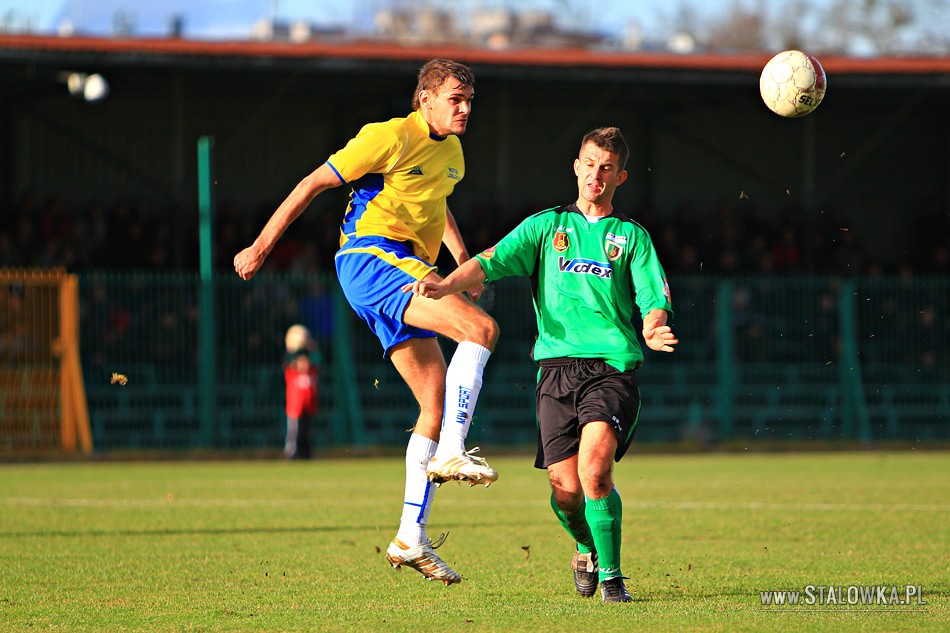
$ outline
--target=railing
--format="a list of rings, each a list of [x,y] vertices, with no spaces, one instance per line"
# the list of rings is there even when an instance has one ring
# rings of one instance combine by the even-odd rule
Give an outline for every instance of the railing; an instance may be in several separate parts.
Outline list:
[[[643,402],[637,441],[810,440],[950,440],[950,279],[731,278],[685,277],[671,280],[675,311],[673,325],[682,343],[673,355],[646,351],[648,361],[639,373]],[[324,276],[260,275],[247,283],[231,277],[215,277],[214,363],[203,366],[197,274],[81,274],[81,350],[95,448],[279,447],[283,437],[283,335],[289,324],[304,322],[317,336],[321,360],[321,404],[316,445],[402,444],[418,413],[411,395],[364,324],[356,319],[340,295],[335,278]],[[535,365],[528,360],[535,324],[526,280],[498,281],[492,313],[502,327],[501,341],[489,364],[471,435],[474,443],[529,444],[535,439],[534,398]],[[202,393],[199,366],[215,368],[214,394]],[[202,420],[202,398],[213,398],[215,420]],[[110,383],[113,371],[129,377],[126,386]],[[445,340],[447,357],[455,346]]]

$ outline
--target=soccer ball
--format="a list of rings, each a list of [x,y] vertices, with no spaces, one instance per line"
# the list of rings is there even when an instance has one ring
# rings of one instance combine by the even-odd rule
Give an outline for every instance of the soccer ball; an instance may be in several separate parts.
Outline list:
[[[781,116],[790,118],[799,117],[809,114],[822,102],[826,89],[826,75],[820,63],[815,57],[796,50],[788,50],[775,55],[763,68],[759,83],[761,97],[769,109]]]
[[[304,326],[299,324],[295,324],[288,329],[285,336],[285,345],[287,353],[292,354],[299,351],[309,349],[311,345],[311,335],[309,330]]]

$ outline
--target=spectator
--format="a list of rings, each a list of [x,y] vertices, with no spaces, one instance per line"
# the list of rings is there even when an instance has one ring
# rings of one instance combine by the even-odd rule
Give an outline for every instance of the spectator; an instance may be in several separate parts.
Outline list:
[[[286,387],[286,421],[287,425],[284,455],[287,459],[311,459],[311,430],[318,407],[318,369],[311,361],[308,349],[300,349],[293,353],[289,362],[285,365],[284,372]]]

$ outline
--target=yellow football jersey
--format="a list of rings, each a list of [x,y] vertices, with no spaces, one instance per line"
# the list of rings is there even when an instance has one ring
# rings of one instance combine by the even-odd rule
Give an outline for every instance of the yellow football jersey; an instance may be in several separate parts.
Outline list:
[[[446,219],[447,198],[464,176],[464,159],[460,141],[457,136],[440,137],[430,134],[428,125],[420,112],[416,111],[406,117],[365,125],[345,147],[330,156],[327,162],[344,184],[352,186],[351,198],[341,226],[341,246],[354,237],[378,236],[412,243],[414,254],[433,265],[441,247]]]

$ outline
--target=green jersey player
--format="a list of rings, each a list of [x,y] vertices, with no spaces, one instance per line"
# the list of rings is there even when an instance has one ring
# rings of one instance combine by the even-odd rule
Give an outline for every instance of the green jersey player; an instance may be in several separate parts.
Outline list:
[[[634,312],[640,313],[644,341],[652,350],[672,352],[678,341],[667,322],[672,312],[669,287],[649,235],[644,228],[612,207],[613,192],[628,178],[624,168],[629,150],[618,127],[598,128],[584,136],[574,167],[579,195],[574,204],[548,209],[530,216],[494,246],[459,267],[442,282],[416,281],[403,289],[435,300],[506,276],[527,276],[531,279],[538,334],[532,354],[540,366],[537,385],[538,453],[535,466],[548,471],[552,488],[551,505],[556,517],[577,543],[571,565],[578,594],[592,597],[600,581],[604,602],[631,602],[620,566],[622,503],[612,479],[612,464],[623,456],[631,442],[638,419],[640,400],[635,373],[644,360],[633,321]]]

